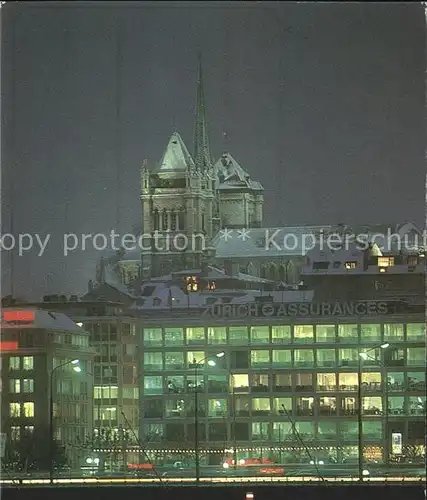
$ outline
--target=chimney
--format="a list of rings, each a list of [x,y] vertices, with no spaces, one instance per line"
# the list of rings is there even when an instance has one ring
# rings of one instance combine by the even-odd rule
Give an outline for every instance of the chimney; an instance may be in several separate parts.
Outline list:
[[[89,293],[93,291],[93,282],[94,281],[90,280],[88,282],[88,291]]]

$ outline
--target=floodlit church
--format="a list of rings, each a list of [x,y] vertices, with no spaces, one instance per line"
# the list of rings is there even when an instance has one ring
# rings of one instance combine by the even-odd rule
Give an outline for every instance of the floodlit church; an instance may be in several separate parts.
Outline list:
[[[201,65],[199,61],[193,149],[191,154],[178,131],[174,131],[159,162],[152,166],[145,161],[140,171],[142,216],[142,247],[131,251],[120,251],[101,259],[97,272],[95,283],[107,283],[129,286],[159,277],[164,277],[184,270],[203,273],[210,269],[215,273],[222,273],[227,277],[250,281],[254,278],[267,283],[294,286],[300,283],[302,268],[307,265],[307,249],[303,244],[308,240],[318,241],[330,234],[386,234],[390,229],[401,234],[416,235],[421,233],[411,222],[399,226],[385,224],[353,228],[340,224],[333,226],[290,226],[271,228],[263,226],[264,191],[261,183],[251,177],[228,152],[223,152],[215,162],[210,151]],[[395,251],[390,247],[385,253]]]
[[[212,158],[209,143],[205,106],[201,63],[199,62],[193,150],[191,154],[178,131],[174,131],[159,162],[155,165],[148,165],[146,160],[141,169],[141,190],[143,249],[126,253],[120,261],[121,274],[125,283],[139,276],[145,278],[164,275],[174,271],[185,269],[200,269],[205,264],[214,262],[216,249],[212,246],[214,238],[222,228],[262,228],[264,193],[262,185],[251,177],[228,152],[224,152],[215,163]]]

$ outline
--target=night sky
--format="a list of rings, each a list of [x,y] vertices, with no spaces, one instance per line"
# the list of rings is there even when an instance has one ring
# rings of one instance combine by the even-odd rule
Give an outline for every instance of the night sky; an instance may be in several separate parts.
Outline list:
[[[13,208],[13,232],[52,235],[44,256],[36,257],[38,249],[13,259],[14,293],[23,296],[41,297],[45,293],[84,293],[88,279],[93,276],[98,253],[91,248],[63,257],[62,233],[129,232],[141,222],[139,170],[145,157],[151,166],[159,160],[175,127],[192,151],[198,51],[202,52],[211,149],[215,160],[226,148],[265,189],[264,225],[400,223],[412,220],[421,225],[424,219],[425,132],[424,79],[425,53],[423,9],[419,3],[406,4],[237,2],[233,3],[139,2],[102,3],[7,2],[2,9],[2,233],[9,232]],[[10,292],[10,255],[2,251],[3,295]]]

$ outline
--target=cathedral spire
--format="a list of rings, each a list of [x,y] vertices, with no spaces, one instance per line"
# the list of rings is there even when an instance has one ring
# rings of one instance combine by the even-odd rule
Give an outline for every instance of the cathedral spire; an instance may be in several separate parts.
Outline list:
[[[194,138],[194,160],[197,168],[203,171],[210,169],[212,164],[210,153],[206,118],[204,97],[202,73],[201,53],[199,54],[198,61],[198,74],[197,91],[196,112]]]

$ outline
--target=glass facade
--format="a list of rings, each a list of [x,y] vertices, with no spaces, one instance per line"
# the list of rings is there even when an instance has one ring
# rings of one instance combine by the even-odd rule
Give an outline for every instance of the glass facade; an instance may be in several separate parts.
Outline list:
[[[184,326],[163,329],[143,328],[140,365],[142,376],[140,387],[141,417],[141,434],[145,442],[155,431],[158,454],[161,448],[176,457],[195,447],[194,432],[196,418],[195,395],[197,390],[198,447],[203,451],[202,463],[217,463],[217,455],[232,453],[240,460],[259,453],[276,463],[300,461],[297,434],[307,443],[319,458],[337,463],[357,463],[358,449],[358,421],[362,419],[364,461],[381,462],[397,460],[405,455],[405,449],[424,449],[424,422],[426,411],[425,384],[425,324],[421,321],[386,323],[375,322],[371,317],[369,324],[351,321],[334,324],[267,324]],[[392,451],[391,440],[396,432],[402,434],[403,450],[399,455]],[[361,402],[358,396],[359,376],[361,383]],[[384,343],[390,344],[386,349],[379,346]],[[217,358],[218,352],[224,352],[224,356]],[[359,353],[368,353],[363,359]]]

